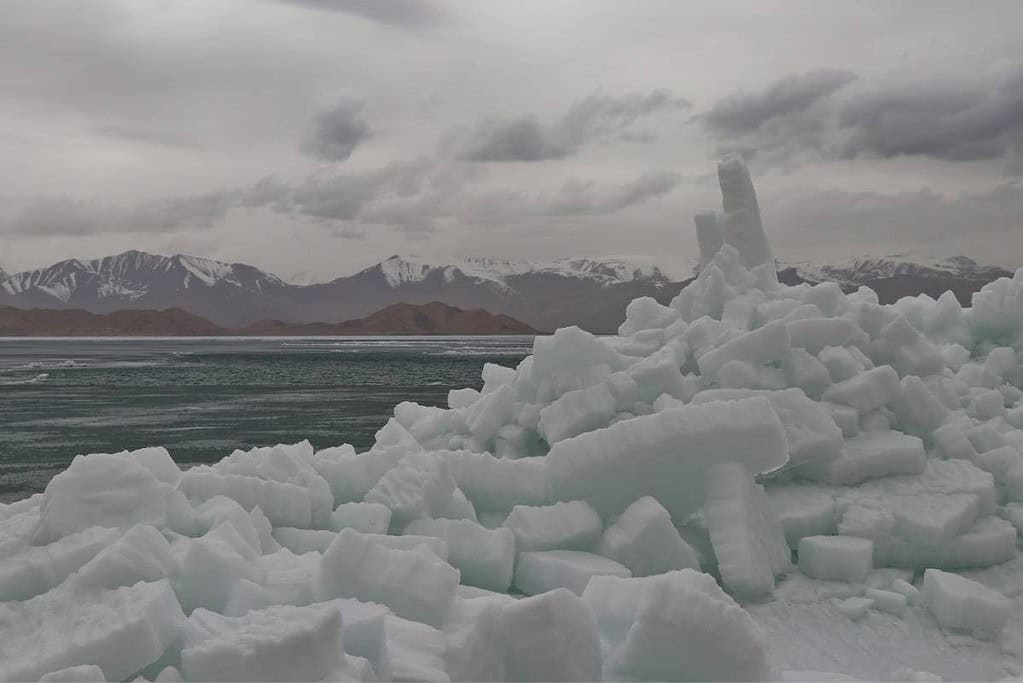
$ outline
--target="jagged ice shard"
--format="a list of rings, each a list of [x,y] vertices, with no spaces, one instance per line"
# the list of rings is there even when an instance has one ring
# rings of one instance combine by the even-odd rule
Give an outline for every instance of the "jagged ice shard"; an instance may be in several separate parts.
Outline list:
[[[741,264],[749,269],[764,264],[774,264],[774,257],[763,228],[758,201],[748,168],[738,155],[728,155],[718,163],[718,173],[722,196],[723,213],[705,212],[696,215],[695,219],[700,250],[700,260],[701,268],[707,265],[725,243],[737,249]]]
[[[533,353],[515,368],[486,364],[481,389],[454,390],[445,408],[402,402],[365,453],[346,445],[316,451],[308,442],[235,452],[219,462],[182,472],[163,448],[79,457],[38,496],[0,507],[0,680],[547,680],[999,680],[1023,672],[1023,611],[1018,600],[1023,571],[1016,540],[1023,523],[1023,270],[986,286],[965,309],[952,296],[908,298],[883,306],[868,288],[847,295],[834,283],[790,287],[778,282],[749,172],[734,156],[719,164],[723,211],[696,216],[701,272],[668,306],[646,297],[630,303],[618,334],[600,338],[573,327],[535,339]]]

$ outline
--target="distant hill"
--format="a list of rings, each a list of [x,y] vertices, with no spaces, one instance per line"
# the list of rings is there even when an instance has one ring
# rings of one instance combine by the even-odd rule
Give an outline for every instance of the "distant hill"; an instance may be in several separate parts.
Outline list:
[[[278,335],[301,336],[324,335],[455,335],[537,334],[537,330],[507,315],[495,315],[481,309],[465,310],[436,301],[421,305],[402,303],[391,305],[367,317],[334,324],[320,323],[288,323],[280,321],[262,321],[243,328],[241,333],[255,335]]]
[[[365,318],[337,323],[289,323],[278,321],[265,321],[243,328],[228,328],[219,326],[206,319],[176,308],[160,310],[121,310],[106,314],[97,314],[77,309],[23,309],[0,305],[0,336],[225,336],[253,335],[298,336],[387,335],[479,335],[534,334],[538,331],[506,315],[495,315],[480,309],[464,310],[438,302],[432,302],[424,305],[394,304]]]
[[[105,314],[97,314],[77,309],[24,309],[5,306],[0,308],[0,336],[216,336],[231,332],[201,317],[176,308],[161,310],[123,310]]]

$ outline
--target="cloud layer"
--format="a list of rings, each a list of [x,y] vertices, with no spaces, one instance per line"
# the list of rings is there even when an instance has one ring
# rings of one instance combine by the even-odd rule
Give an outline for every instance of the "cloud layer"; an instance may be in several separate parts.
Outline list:
[[[564,158],[578,153],[583,146],[593,142],[638,139],[630,128],[639,118],[663,112],[683,110],[691,106],[688,101],[674,97],[667,91],[658,89],[647,93],[633,93],[617,96],[596,92],[576,102],[560,117],[549,123],[542,123],[533,115],[525,115],[509,118],[486,118],[480,121],[470,130],[456,130],[449,134],[447,145],[456,158],[464,161],[487,162],[533,162]],[[648,141],[647,136],[638,136]]]

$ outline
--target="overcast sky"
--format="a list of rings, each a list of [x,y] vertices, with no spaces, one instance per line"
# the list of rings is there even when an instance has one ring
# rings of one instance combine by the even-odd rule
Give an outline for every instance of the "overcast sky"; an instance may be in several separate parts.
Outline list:
[[[862,254],[907,253],[917,257],[963,255],[1004,266],[1023,266],[1023,1],[838,2],[687,2],[667,0],[3,0],[0,33],[0,266],[10,271],[138,249],[167,254],[180,252],[250,263],[297,281],[318,281],[350,273],[396,253],[534,258],[620,254],[651,254],[668,266],[688,264],[697,252],[692,213],[720,205],[714,162],[722,151],[741,151],[750,162],[770,237],[780,259],[835,261]]]

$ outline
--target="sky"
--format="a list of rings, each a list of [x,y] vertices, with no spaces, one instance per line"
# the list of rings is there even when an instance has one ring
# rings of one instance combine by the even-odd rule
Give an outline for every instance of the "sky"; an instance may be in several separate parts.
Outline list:
[[[634,254],[654,257],[671,273],[688,267],[697,256],[693,213],[720,207],[715,164],[721,153],[739,152],[749,161],[767,230],[779,259],[833,263],[864,255],[902,254],[919,259],[964,255],[1003,267],[1023,267],[1023,54],[1018,47],[1023,4],[1017,0],[894,2],[590,0],[4,0],[0,31],[0,266],[9,272],[136,249],[165,254],[184,253],[255,265],[294,282],[317,282],[356,272],[395,253],[523,259]]]

